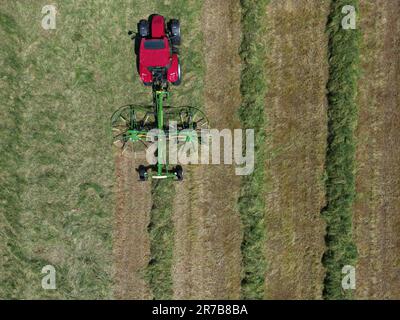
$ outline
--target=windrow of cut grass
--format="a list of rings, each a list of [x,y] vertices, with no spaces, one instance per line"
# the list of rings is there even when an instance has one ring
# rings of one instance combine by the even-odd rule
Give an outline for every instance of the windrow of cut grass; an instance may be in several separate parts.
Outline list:
[[[326,244],[327,248],[323,258],[323,264],[326,269],[323,297],[327,299],[338,299],[351,298],[351,290],[343,291],[341,284],[343,266],[348,265],[356,266],[357,250],[353,241],[352,230],[352,206],[355,196],[355,143],[354,132],[357,120],[357,107],[356,103],[357,83],[359,72],[359,59],[360,31],[351,29],[347,30],[342,28],[341,22],[344,16],[342,12],[343,5],[353,5],[358,13],[359,0],[333,0],[327,27],[327,31],[329,35],[329,57],[330,71],[329,80],[327,85],[328,95],[328,142],[326,158],[326,207],[321,211],[327,223],[326,236]]]
[[[243,66],[241,78],[241,85],[242,103],[239,112],[243,128],[255,129],[255,168],[252,174],[243,178],[238,206],[243,226],[243,239],[241,247],[243,260],[242,269],[241,295],[243,299],[263,299],[264,295],[266,262],[265,257],[265,224],[264,220],[265,210],[265,202],[264,191],[266,179],[264,162],[266,157],[265,144],[266,139],[265,130],[266,125],[265,106],[265,97],[267,88],[265,68],[265,56],[266,45],[264,36],[266,31],[265,25],[267,0],[242,0],[242,34],[241,55]]]
[[[175,195],[174,181],[160,181],[154,180],[152,188],[152,199],[153,203],[150,215],[150,220],[149,229],[151,257],[149,264],[146,270],[146,277],[151,288],[154,299],[163,299],[167,300],[172,299],[172,276],[171,271],[173,254],[174,234],[172,219],[172,200]]]

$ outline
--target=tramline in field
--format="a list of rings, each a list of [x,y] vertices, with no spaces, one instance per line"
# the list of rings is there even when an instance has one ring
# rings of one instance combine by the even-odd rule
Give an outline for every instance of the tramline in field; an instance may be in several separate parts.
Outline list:
[[[163,16],[154,14],[150,16],[148,20],[141,20],[138,24],[138,30],[137,34],[129,33],[135,41],[135,52],[137,56],[137,67],[140,78],[144,85],[152,87],[153,98],[152,105],[125,105],[114,113],[111,120],[113,132],[114,145],[124,149],[132,142],[135,148],[146,147],[151,143],[147,139],[149,131],[158,129],[155,139],[157,143],[157,149],[156,153],[157,161],[156,165],[140,165],[137,169],[141,182],[149,178],[158,179],[168,179],[183,180],[183,168],[179,165],[173,167],[164,161],[163,149],[161,146],[171,139],[175,139],[176,143],[183,143],[190,142],[193,137],[200,139],[200,131],[209,127],[208,119],[202,111],[195,107],[189,106],[174,107],[170,105],[169,83],[176,86],[181,83],[181,71],[178,46],[181,41],[179,20],[172,19],[166,24]],[[196,131],[197,135],[189,134]],[[169,129],[174,126],[173,132]],[[183,130],[185,132],[177,133]]]

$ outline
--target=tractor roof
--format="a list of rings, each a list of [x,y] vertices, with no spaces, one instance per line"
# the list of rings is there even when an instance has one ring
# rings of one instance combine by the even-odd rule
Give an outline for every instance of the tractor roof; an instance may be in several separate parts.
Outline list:
[[[144,67],[156,67],[154,66],[164,67],[170,64],[170,52],[169,43],[167,37],[160,39],[143,39],[140,46],[140,50],[139,54],[140,60],[140,64]]]

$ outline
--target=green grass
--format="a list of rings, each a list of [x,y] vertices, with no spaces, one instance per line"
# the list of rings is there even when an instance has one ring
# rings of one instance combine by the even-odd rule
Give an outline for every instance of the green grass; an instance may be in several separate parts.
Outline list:
[[[0,33],[3,44],[1,51],[1,116],[2,120],[1,127],[0,163],[2,170],[0,177],[0,198],[1,202],[0,213],[1,268],[0,273],[1,284],[0,289],[0,298],[23,297],[23,284],[32,279],[39,281],[39,277],[35,277],[33,270],[37,268],[40,273],[41,266],[45,265],[43,261],[34,257],[30,257],[28,252],[22,247],[24,224],[20,221],[23,214],[22,195],[26,181],[25,177],[17,170],[22,166],[24,145],[23,134],[23,111],[25,107],[24,96],[20,93],[23,74],[24,62],[19,55],[22,48],[25,38],[21,27],[10,13],[0,12]]]
[[[265,223],[264,219],[265,211],[265,161],[266,157],[265,146],[266,137],[265,132],[266,122],[265,111],[265,97],[267,88],[265,70],[265,55],[266,45],[264,41],[265,33],[266,6],[269,1],[242,0],[242,29],[243,37],[240,52],[243,64],[241,79],[242,104],[239,111],[243,128],[251,128],[255,130],[255,168],[253,173],[243,179],[238,205],[243,225],[243,239],[241,247],[243,259],[243,271],[241,287],[241,295],[243,299],[263,299],[264,295],[266,262],[265,257]]]
[[[179,57],[182,68],[182,84],[177,87],[171,87],[171,102],[172,106],[189,105],[203,108],[203,98],[204,74],[205,70],[203,50],[203,35],[201,25],[201,17],[203,2],[202,0],[169,0],[171,1],[157,4],[157,12],[164,15],[168,18],[176,18],[180,20],[182,41],[180,47],[180,53]]]
[[[134,22],[128,20],[128,14],[134,10],[133,3],[123,3],[88,1],[73,1],[57,4],[57,30],[46,31],[40,28],[42,1],[2,3],[0,7],[1,65],[1,151],[0,158],[2,169],[0,177],[0,231],[1,276],[0,297],[25,299],[51,298],[62,299],[112,298],[112,235],[114,163],[112,155],[109,122],[110,115],[118,106],[131,102],[136,92],[132,81],[135,68],[130,40],[126,33],[130,26],[135,26]],[[41,268],[47,264],[53,265],[57,272],[57,290],[42,290],[41,285]]]
[[[20,196],[22,191],[23,179],[15,170],[21,163],[21,114],[23,106],[19,98],[14,96],[18,91],[18,84],[21,74],[21,61],[16,53],[20,50],[20,44],[18,40],[21,35],[20,27],[11,15],[0,12],[0,37],[4,44],[1,48],[1,88],[0,92],[1,102],[1,124],[0,165],[2,169],[0,176],[0,199],[1,203],[0,210],[0,246],[1,260],[0,279],[1,283],[0,290],[0,298],[10,297],[14,294],[20,294],[20,284],[26,280],[25,268],[27,263],[26,255],[20,252],[19,243],[19,237],[21,230],[21,225],[19,221],[21,213]],[[19,278],[14,276],[20,274]],[[14,275],[11,270],[15,271]]]
[[[326,269],[323,297],[327,299],[337,299],[352,298],[351,290],[343,291],[341,285],[342,275],[341,270],[344,265],[350,265],[355,266],[357,255],[357,251],[352,236],[352,206],[355,196],[355,143],[354,132],[357,120],[357,108],[356,101],[359,64],[360,31],[356,30],[342,30],[341,21],[343,17],[341,10],[344,5],[354,5],[358,13],[358,0],[333,0],[331,8],[331,14],[328,22],[330,75],[327,87],[328,91],[328,143],[326,159],[326,196],[327,204],[322,213],[327,223],[326,238],[327,249],[323,258],[323,264]]]

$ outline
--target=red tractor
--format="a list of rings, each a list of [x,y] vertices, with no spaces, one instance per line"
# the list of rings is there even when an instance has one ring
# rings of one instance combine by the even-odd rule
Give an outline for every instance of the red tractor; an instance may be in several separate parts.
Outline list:
[[[179,52],[176,46],[180,45],[180,25],[178,19],[172,19],[166,24],[164,17],[160,15],[154,14],[147,20],[141,20],[138,24],[138,33],[135,38],[135,47],[137,55],[137,66],[140,77],[144,84],[148,86],[152,85],[161,88],[166,87],[168,83],[175,85],[179,85],[181,81],[181,70],[178,55]]]

